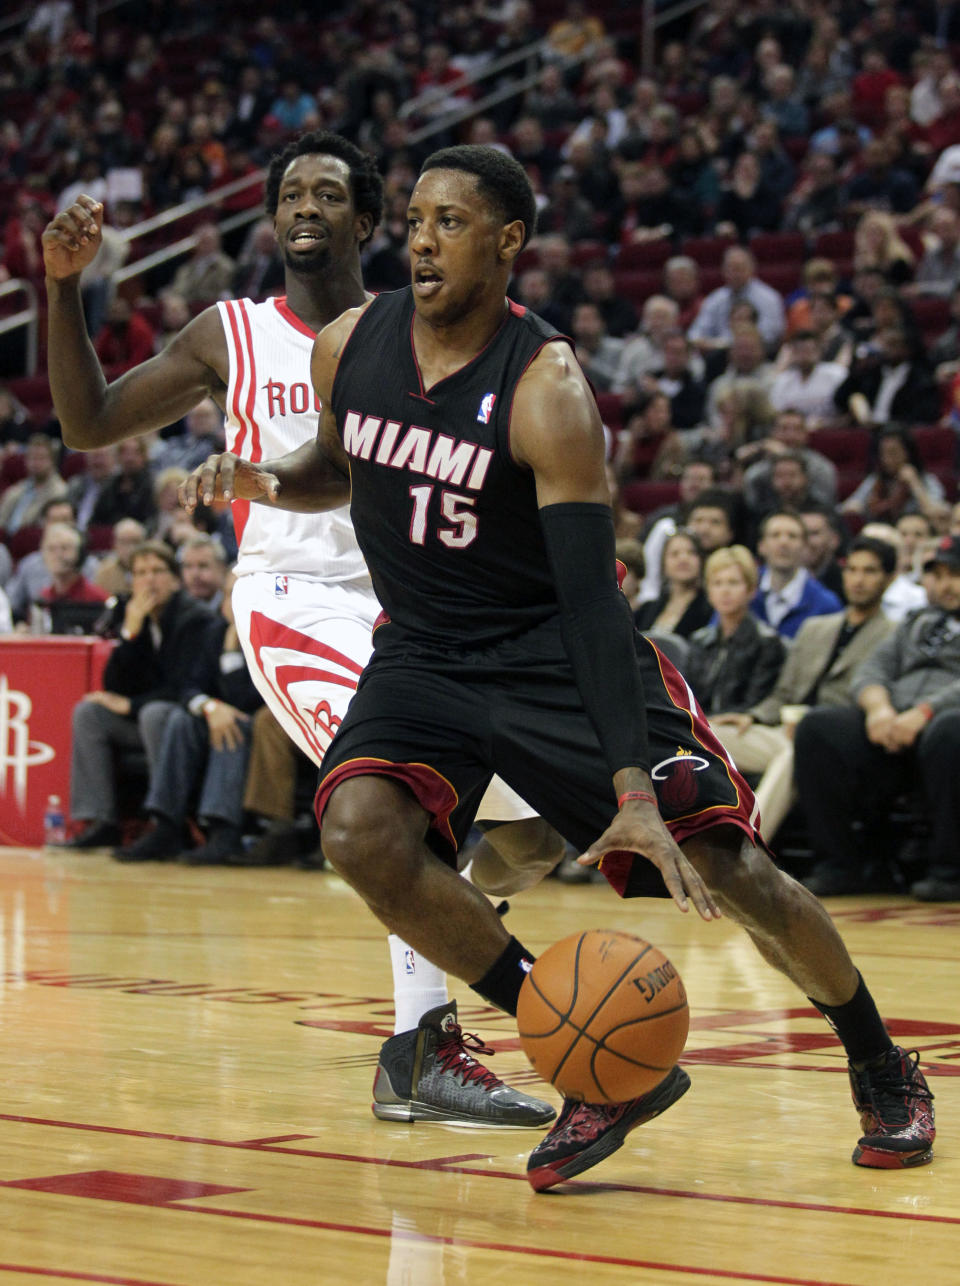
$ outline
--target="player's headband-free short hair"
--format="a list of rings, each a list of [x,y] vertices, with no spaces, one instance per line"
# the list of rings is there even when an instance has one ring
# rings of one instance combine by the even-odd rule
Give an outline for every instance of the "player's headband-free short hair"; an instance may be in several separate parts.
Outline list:
[[[266,177],[264,205],[266,211],[272,218],[276,213],[279,202],[279,193],[283,176],[290,164],[301,156],[312,155],[332,156],[345,162],[349,167],[353,202],[357,214],[368,214],[371,219],[370,237],[381,220],[383,211],[383,183],[373,157],[342,136],[332,132],[320,130],[307,132],[292,141],[271,159]]]
[[[523,167],[512,157],[495,148],[482,145],[460,145],[442,149],[430,155],[421,166],[421,174],[433,169],[442,168],[459,170],[475,175],[480,195],[501,214],[504,224],[520,220],[524,225],[524,247],[536,230],[537,210],[533,189]]]

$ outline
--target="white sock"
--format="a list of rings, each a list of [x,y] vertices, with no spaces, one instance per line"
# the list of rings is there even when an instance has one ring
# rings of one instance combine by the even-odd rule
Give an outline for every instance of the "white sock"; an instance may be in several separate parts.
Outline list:
[[[446,974],[410,947],[395,935],[389,934],[388,939],[393,976],[395,1013],[394,1034],[417,1028],[421,1016],[428,1011],[446,1003],[448,999]]]

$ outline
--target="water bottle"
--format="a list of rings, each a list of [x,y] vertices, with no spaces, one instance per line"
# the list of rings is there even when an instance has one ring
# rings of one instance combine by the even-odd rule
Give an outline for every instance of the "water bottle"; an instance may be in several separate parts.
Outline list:
[[[65,817],[59,796],[54,794],[49,796],[44,814],[44,842],[46,846],[63,845],[66,840],[66,830]]]

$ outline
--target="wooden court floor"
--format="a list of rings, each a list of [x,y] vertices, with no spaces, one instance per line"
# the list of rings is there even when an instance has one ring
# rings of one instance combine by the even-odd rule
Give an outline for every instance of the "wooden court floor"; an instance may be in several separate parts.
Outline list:
[[[379,1044],[391,1029],[390,983],[382,931],[350,891],[331,874],[293,871],[219,871],[156,865],[124,867],[106,857],[1,849],[0,854],[0,1286],[74,1282],[166,1286],[314,1286],[329,1283],[441,1286],[574,1282],[718,1286],[728,1282],[841,1284],[960,1283],[960,906],[926,907],[889,898],[837,899],[829,904],[899,1041],[919,1051],[937,1098],[939,1136],[934,1165],[914,1171],[865,1171],[849,1163],[858,1132],[839,1047],[801,996],[765,967],[732,924],[703,925],[662,902],[622,904],[604,887],[546,884],[514,899],[508,925],[535,950],[582,927],[615,927],[642,933],[666,951],[684,974],[694,1019],[684,1062],[694,1081],[691,1093],[590,1174],[554,1193],[534,1195],[522,1174],[537,1133],[386,1125],[370,1114],[370,1087]],[[462,1020],[498,1047],[491,1065],[505,1078],[552,1097],[528,1070],[511,1022],[457,983]]]

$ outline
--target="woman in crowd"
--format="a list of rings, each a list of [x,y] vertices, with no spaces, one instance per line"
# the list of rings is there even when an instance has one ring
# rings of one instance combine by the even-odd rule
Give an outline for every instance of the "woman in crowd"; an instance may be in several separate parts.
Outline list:
[[[635,621],[639,630],[678,635],[685,639],[710,621],[712,610],[703,588],[703,554],[697,539],[689,531],[681,530],[671,535],[664,544],[662,559],[662,589],[658,598],[642,603],[635,613]]]

